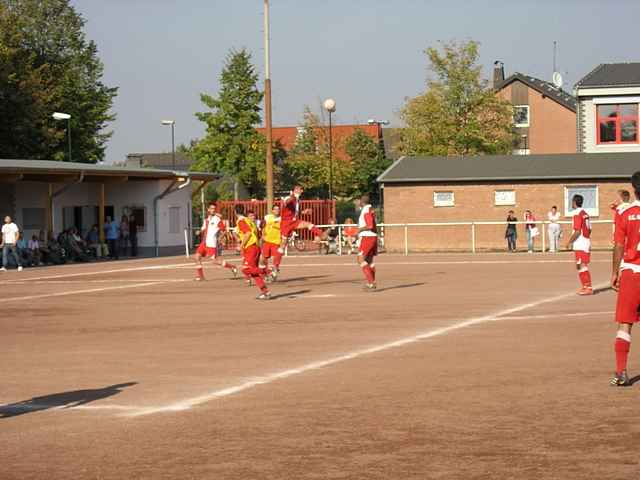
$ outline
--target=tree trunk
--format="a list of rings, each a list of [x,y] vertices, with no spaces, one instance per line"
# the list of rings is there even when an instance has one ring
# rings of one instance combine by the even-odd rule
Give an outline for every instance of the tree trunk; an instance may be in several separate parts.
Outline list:
[[[237,177],[235,178],[234,179],[233,189],[234,191],[234,200],[237,201],[239,200],[239,181]]]

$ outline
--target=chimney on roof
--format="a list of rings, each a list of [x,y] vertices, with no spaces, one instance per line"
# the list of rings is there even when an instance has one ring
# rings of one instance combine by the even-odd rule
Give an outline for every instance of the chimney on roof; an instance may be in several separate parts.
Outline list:
[[[504,67],[504,63],[500,61],[494,61],[493,80],[493,87],[496,88],[504,82],[505,78]]]

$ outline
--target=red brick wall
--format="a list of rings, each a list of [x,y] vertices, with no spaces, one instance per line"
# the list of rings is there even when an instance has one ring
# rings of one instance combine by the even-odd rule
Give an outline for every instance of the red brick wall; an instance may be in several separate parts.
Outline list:
[[[532,154],[567,153],[573,153],[577,152],[576,114],[548,97],[544,97],[537,91],[521,83],[516,81],[506,87],[497,94],[509,102],[513,101],[513,88],[517,83],[522,89],[522,85],[527,91],[527,103],[530,108],[530,127],[517,129],[520,134],[527,134],[527,146]]]
[[[547,213],[554,204],[564,217],[564,187],[574,185],[598,185],[599,215],[592,220],[610,220],[612,216],[608,205],[617,198],[616,192],[620,189],[630,189],[628,183],[581,181],[577,182],[562,182],[460,185],[418,185],[404,186],[384,185],[384,220],[385,224],[400,223],[490,221],[504,221],[510,208],[514,210],[518,220],[522,220],[524,211],[529,208],[538,219],[546,219]],[[466,226],[432,227],[410,227],[408,232],[410,251],[471,250],[471,226]],[[476,245],[479,250],[504,249],[506,242],[504,238],[505,225],[493,226],[476,226]],[[385,228],[385,247],[391,251],[402,251],[404,247],[404,228]],[[607,224],[593,226],[593,243],[595,248],[610,247],[612,226]],[[454,191],[455,207],[433,207],[433,195],[434,191]],[[516,194],[516,206],[494,206],[495,190],[514,190]],[[518,226],[518,247],[527,246],[524,226]],[[563,243],[568,239],[570,232],[569,226],[563,226]],[[541,239],[537,237],[537,248],[541,247]]]

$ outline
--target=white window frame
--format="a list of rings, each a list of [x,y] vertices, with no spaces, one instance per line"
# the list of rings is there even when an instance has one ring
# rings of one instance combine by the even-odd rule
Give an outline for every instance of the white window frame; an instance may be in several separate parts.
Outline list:
[[[594,188],[595,190],[595,208],[585,208],[586,212],[592,217],[599,217],[599,185],[591,185],[568,185],[564,187],[565,213],[565,217],[569,217],[573,216],[574,212],[572,208],[571,199],[569,195],[570,188],[571,189],[583,188],[581,189]]]
[[[530,126],[530,106],[528,105],[516,105],[512,108],[514,108],[514,123],[515,127],[520,128],[526,128]],[[515,110],[520,108],[522,108],[526,109],[527,115],[527,119],[526,123],[515,123]]]
[[[494,190],[494,206],[516,206],[516,190],[511,190],[504,189],[500,190]],[[499,200],[498,195],[502,193],[503,194],[507,193],[512,195],[512,200],[506,199],[508,200]]]
[[[434,207],[455,207],[455,193],[452,191],[433,191],[433,203]],[[438,200],[438,194],[451,194],[451,199],[447,201],[442,201]]]

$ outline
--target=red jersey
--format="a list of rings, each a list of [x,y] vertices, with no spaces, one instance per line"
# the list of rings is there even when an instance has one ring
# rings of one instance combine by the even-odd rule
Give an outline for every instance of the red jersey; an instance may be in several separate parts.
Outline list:
[[[358,225],[361,228],[369,228],[359,233],[360,237],[373,237],[377,236],[377,226],[375,216],[375,212],[371,205],[365,205],[362,209],[360,215]]]
[[[219,232],[223,232],[226,230],[226,226],[223,220],[218,214],[211,215],[213,216],[208,216],[205,220],[201,229],[202,235],[202,240],[207,248],[217,248],[218,234]]]
[[[281,222],[287,224],[295,221],[299,213],[299,199],[292,194],[284,199],[281,214]]]
[[[633,270],[635,272],[640,272],[640,202],[637,201],[630,204],[621,213],[619,210],[619,217],[616,224],[614,236],[615,244],[624,246],[624,254],[621,268]]]
[[[579,251],[590,252],[591,244],[590,236],[591,232],[591,228],[589,216],[584,209],[580,209],[573,217],[573,230],[580,232],[573,244],[573,251]]]

